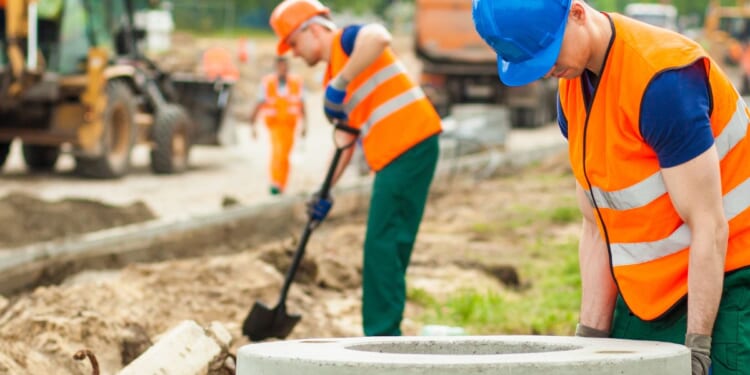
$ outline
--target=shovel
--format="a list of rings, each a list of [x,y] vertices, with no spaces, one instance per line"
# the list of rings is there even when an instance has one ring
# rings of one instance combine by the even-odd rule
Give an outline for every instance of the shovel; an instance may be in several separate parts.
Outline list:
[[[310,235],[320,222],[310,217],[307,222],[290,266],[286,273],[284,282],[277,305],[273,308],[269,308],[265,304],[256,301],[252,309],[243,323],[242,331],[244,335],[248,337],[253,341],[258,341],[273,337],[283,339],[288,336],[297,323],[301,320],[301,315],[295,314],[288,314],[286,310],[286,297],[302,258]],[[319,192],[321,197],[328,197],[330,190],[332,179],[342,153],[347,148],[354,144],[350,143],[342,147],[337,145],[334,156],[322,186]]]

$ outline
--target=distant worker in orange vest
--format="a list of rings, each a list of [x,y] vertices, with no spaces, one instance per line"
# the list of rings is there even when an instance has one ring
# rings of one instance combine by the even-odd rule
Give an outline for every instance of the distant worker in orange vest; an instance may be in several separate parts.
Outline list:
[[[322,61],[327,63],[324,80],[325,87],[324,110],[326,115],[336,126],[336,137],[340,140],[359,141],[371,171],[375,172],[364,245],[362,318],[365,334],[369,336],[399,335],[406,297],[405,276],[439,155],[438,135],[441,131],[440,119],[421,89],[409,75],[390,47],[392,35],[379,24],[353,25],[338,29],[331,20],[329,9],[316,0],[286,0],[277,5],[271,15],[270,23],[280,40],[277,53],[282,54],[290,50],[312,67]],[[313,219],[324,220],[333,202],[330,198],[315,194],[309,203],[309,211]],[[354,147],[350,147],[342,154],[333,182],[339,178],[350,161]]]
[[[300,136],[305,137],[307,128],[304,104],[304,91],[303,82],[300,76],[289,73],[289,65],[286,57],[278,56],[275,61],[275,72],[267,75],[263,78],[259,89],[257,102],[251,114],[250,124],[253,138],[257,140],[257,132],[255,126],[258,116],[263,115],[268,129],[271,141],[271,154],[270,173],[271,177],[270,194],[275,195],[283,193],[286,187],[290,168],[289,156],[293,146],[297,127],[301,124]]]
[[[473,14],[477,31],[497,53],[499,77],[508,86],[524,85],[546,76],[559,78],[558,115],[559,128],[568,141],[570,162],[575,179],[578,203],[583,215],[582,233],[578,248],[582,293],[577,335],[671,342],[686,345],[691,351],[691,364],[685,363],[685,373],[692,365],[692,375],[719,375],[750,374],[750,180],[750,110],[729,79],[698,44],[680,34],[613,13],[600,12],[582,0],[473,0]]]

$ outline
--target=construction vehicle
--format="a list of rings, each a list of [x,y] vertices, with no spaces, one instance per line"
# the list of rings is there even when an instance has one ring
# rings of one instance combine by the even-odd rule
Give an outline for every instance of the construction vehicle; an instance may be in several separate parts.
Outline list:
[[[709,3],[706,15],[701,43],[705,46],[710,56],[721,65],[722,69],[726,72],[743,95],[750,94],[750,35],[750,5],[743,0],[736,0],[734,5],[727,6],[722,5],[721,1],[713,0]]]
[[[162,71],[139,51],[137,42],[145,36],[145,31],[134,28],[134,0],[0,0],[0,57],[0,166],[5,163],[12,141],[20,139],[24,158],[29,171],[52,171],[62,149],[73,154],[76,164],[75,171],[78,175],[96,178],[115,178],[128,174],[131,152],[137,142],[150,145],[150,164],[153,171],[161,174],[182,172],[187,169],[190,149],[200,139],[215,140],[221,115],[197,116],[202,107],[181,105],[191,101],[190,79],[180,82],[180,90],[176,90],[171,75]],[[210,123],[195,124],[193,118],[207,119]]]
[[[521,87],[509,87],[502,84],[498,76],[496,54],[481,38],[476,31],[472,18],[472,1],[460,0],[416,0],[415,25],[415,51],[422,64],[420,83],[441,117],[448,116],[453,105],[467,103],[483,103],[504,105],[509,108],[512,125],[526,127],[539,126],[553,120],[556,115],[556,97],[557,81],[552,79],[540,80]]]

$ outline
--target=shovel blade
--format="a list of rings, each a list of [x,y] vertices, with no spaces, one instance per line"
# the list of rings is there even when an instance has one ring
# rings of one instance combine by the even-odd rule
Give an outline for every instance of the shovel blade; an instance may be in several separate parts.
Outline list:
[[[286,338],[301,319],[301,315],[293,315],[287,314],[284,305],[278,305],[272,309],[259,302],[256,301],[251,311],[243,323],[243,334],[251,339],[251,341],[259,341],[273,337],[281,339]]]

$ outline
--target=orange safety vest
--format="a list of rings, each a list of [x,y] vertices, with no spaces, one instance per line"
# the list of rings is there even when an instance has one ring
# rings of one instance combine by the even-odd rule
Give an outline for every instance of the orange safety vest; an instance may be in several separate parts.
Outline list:
[[[276,124],[281,122],[296,121],[302,114],[302,107],[303,103],[302,96],[302,91],[303,87],[302,80],[299,76],[292,74],[287,74],[285,93],[280,93],[278,76],[275,73],[266,75],[263,79],[262,83],[265,89],[265,102],[263,108],[264,120],[270,125]]]
[[[398,60],[389,47],[369,66],[348,85],[344,106],[349,119],[349,125],[360,130],[364,155],[371,169],[377,172],[415,145],[427,138],[442,131],[440,119],[420,87],[409,77],[405,68]],[[333,40],[330,61],[328,65],[324,81],[324,86],[339,73],[349,59],[341,44],[342,29]]]
[[[750,111],[724,74],[699,45],[675,33],[646,25],[612,13],[614,37],[588,114],[584,103],[581,79],[561,80],[559,91],[562,109],[568,124],[569,155],[577,182],[585,189],[599,220],[599,229],[608,244],[612,269],[619,291],[632,312],[642,320],[653,320],[662,316],[687,295],[688,262],[691,233],[674,208],[663,181],[656,153],[644,141],[639,130],[642,99],[651,80],[663,71],[687,66],[702,60],[708,76],[712,107],[710,121],[719,155],[724,209],[729,225],[729,239],[725,268],[726,272],[750,266],[750,145],[747,139]]]

